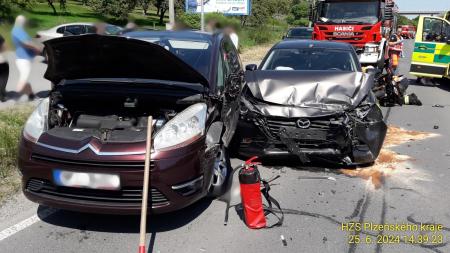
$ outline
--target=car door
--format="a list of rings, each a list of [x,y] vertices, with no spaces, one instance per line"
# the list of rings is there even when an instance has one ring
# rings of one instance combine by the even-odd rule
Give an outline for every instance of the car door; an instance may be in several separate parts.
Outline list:
[[[218,68],[218,76],[217,85],[222,97],[222,109],[221,113],[225,128],[225,132],[222,138],[227,147],[230,142],[235,132],[239,117],[240,96],[243,82],[243,74],[242,65],[239,56],[235,47],[231,40],[227,37],[223,37],[221,44]]]
[[[450,22],[444,19],[436,17],[420,17],[416,37],[412,59],[411,70],[411,74],[421,77],[426,77],[441,78],[449,75],[450,53]]]

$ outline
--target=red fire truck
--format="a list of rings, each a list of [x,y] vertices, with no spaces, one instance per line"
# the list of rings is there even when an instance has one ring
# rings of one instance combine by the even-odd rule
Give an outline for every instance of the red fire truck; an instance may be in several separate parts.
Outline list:
[[[358,53],[362,65],[372,65],[381,69],[384,67],[386,57],[388,57],[387,46],[387,40],[392,33],[395,32],[397,7],[394,0],[313,0],[310,9],[310,17],[311,21],[314,26],[313,37],[314,40],[326,40],[344,42],[352,44]]]

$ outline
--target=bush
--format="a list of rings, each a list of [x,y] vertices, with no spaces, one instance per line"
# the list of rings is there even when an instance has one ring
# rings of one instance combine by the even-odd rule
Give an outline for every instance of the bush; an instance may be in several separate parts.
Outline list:
[[[287,29],[287,25],[279,26],[270,26],[266,25],[261,27],[248,27],[244,28],[238,33],[239,39],[240,50],[262,44],[270,43],[274,43],[280,40],[285,33]]]
[[[301,19],[297,20],[294,20],[292,24],[296,26],[308,26],[309,24],[309,20],[307,19]]]
[[[205,23],[207,23],[214,20],[216,23],[218,29],[221,29],[228,26],[232,26],[235,30],[239,30],[240,28],[240,23],[239,19],[230,16],[226,16],[220,13],[209,13],[205,14]],[[177,18],[177,22],[181,24],[187,28],[196,29],[200,29],[201,23],[200,25],[201,19],[200,14],[181,13]]]
[[[27,118],[33,109],[31,106],[22,106],[14,108],[0,111],[0,201],[3,197],[8,196],[19,188],[20,183],[20,179],[17,172],[17,166],[18,144],[22,130]]]
[[[177,19],[177,22],[181,24],[187,28],[196,29],[200,29],[201,23],[200,25],[201,19],[200,14],[194,14],[184,13],[180,15],[179,15]]]
[[[260,27],[260,28],[253,30],[249,31],[249,38],[255,42],[257,44],[261,44],[270,42],[272,38],[272,33],[269,28],[268,30],[266,27]]]

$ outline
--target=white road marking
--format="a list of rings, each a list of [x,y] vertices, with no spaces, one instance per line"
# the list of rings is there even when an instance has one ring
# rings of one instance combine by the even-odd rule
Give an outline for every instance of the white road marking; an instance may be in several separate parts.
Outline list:
[[[7,228],[0,232],[0,242],[5,239],[21,231],[34,224],[42,219],[44,219],[56,212],[56,210],[54,209],[48,208],[38,214],[32,216],[18,223]]]

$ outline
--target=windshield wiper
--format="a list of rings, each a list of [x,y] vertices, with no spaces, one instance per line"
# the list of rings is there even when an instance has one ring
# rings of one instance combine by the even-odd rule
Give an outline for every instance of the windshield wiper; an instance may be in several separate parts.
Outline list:
[[[345,23],[358,24],[362,22],[358,21],[346,20],[342,20],[342,23]]]

